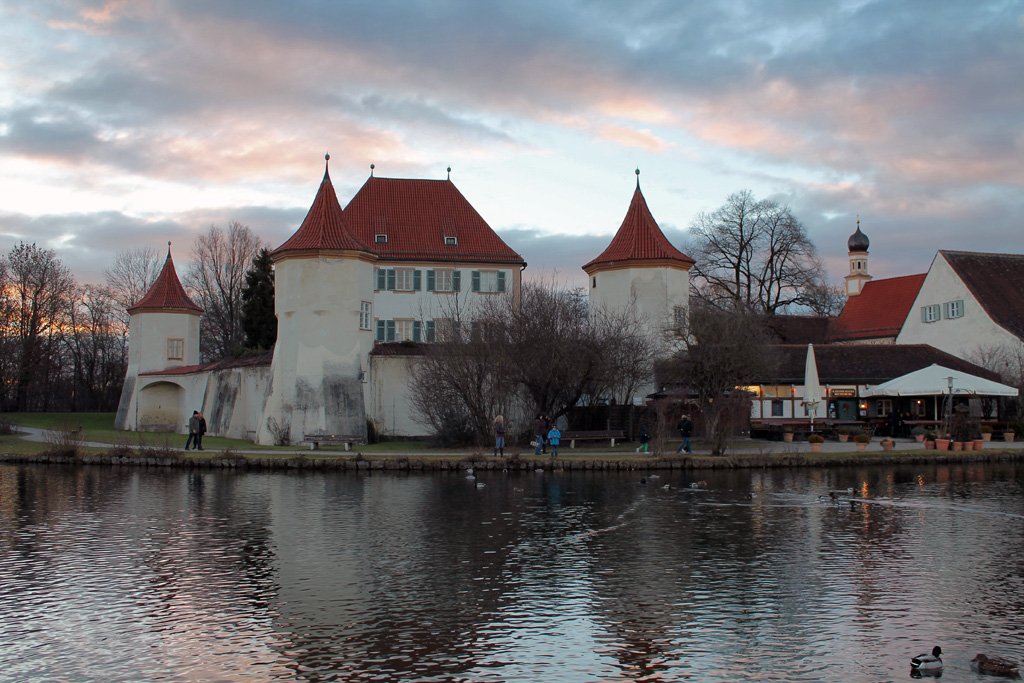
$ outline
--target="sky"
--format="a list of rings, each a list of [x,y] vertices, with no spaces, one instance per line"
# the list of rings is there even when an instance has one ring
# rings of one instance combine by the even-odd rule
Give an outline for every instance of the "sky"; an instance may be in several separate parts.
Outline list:
[[[713,211],[743,188],[790,206],[825,259],[830,280],[838,285],[848,270],[846,241],[859,221],[871,241],[869,270],[877,279],[926,271],[938,248],[1024,254],[1024,0],[629,0],[483,2],[476,0],[349,2],[342,0],[110,0],[0,0],[0,251],[26,240],[54,250],[82,282],[98,282],[118,251],[143,246],[171,250],[181,273],[196,235],[234,220],[245,223],[273,249],[295,232],[314,198],[330,152],[330,174],[343,205],[373,172],[382,177],[444,179],[447,174],[488,223],[530,264],[526,274],[585,284],[581,266],[604,250],[625,215],[638,179],[655,219],[673,244],[687,251],[687,228],[699,213]]]

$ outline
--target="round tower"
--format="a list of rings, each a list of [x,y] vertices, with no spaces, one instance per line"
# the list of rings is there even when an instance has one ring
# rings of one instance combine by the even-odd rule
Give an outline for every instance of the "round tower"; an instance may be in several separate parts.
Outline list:
[[[275,267],[275,311],[278,321],[278,335],[271,368],[271,384],[257,436],[259,443],[270,444],[287,438],[293,443],[302,441],[305,434],[320,433],[366,437],[364,383],[367,356],[374,342],[369,323],[373,298],[373,264],[378,256],[352,234],[326,169],[314,202],[299,229],[271,254]]]
[[[846,283],[846,291],[849,298],[860,294],[865,284],[872,279],[868,272],[868,259],[869,239],[860,229],[860,222],[858,216],[856,232],[848,238],[848,247],[850,266],[850,273],[845,277]]]
[[[130,317],[129,328],[129,351],[128,366],[115,424],[116,429],[139,428],[140,417],[138,407],[139,375],[199,364],[199,323],[203,310],[188,297],[176,273],[168,243],[168,252],[163,268],[154,283],[142,298],[127,309]],[[179,418],[168,413],[165,417],[168,422],[173,422]],[[151,416],[156,423],[163,419],[159,416]]]

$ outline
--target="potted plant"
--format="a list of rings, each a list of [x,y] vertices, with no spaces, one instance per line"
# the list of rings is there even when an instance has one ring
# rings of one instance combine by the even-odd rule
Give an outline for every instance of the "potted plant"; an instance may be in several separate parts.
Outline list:
[[[918,442],[922,442],[925,440],[925,436],[927,432],[925,428],[919,425],[914,427],[911,432]]]
[[[942,450],[944,451],[950,449],[951,440],[948,435],[943,435],[943,438],[936,438],[935,442],[937,450]]]
[[[969,410],[966,405],[958,405],[954,411],[951,422],[951,431],[953,443],[953,450],[972,450],[974,438],[973,435],[977,428],[976,420],[970,415]]]
[[[818,434],[811,434],[808,438],[809,445],[812,452],[820,452],[825,438]]]
[[[1004,430],[1003,435],[1004,441],[1008,443],[1013,442],[1015,437],[1015,432],[1017,434],[1016,423],[1010,423]]]
[[[851,432],[849,428],[844,427],[837,430],[839,441],[844,443],[848,441]]]
[[[783,440],[788,443],[793,441],[794,437],[794,433],[790,431],[784,431],[783,434]]]
[[[880,442],[882,449],[886,451],[890,451],[894,449],[895,441],[890,437],[885,437]]]
[[[936,449],[936,437],[934,432],[929,431],[924,434],[924,444],[926,449]]]
[[[857,434],[854,438],[858,451],[865,451],[869,442],[871,438],[869,435],[861,433],[862,434]]]
[[[981,437],[983,441],[990,441],[992,436],[993,430],[992,426],[988,425],[982,425],[980,428]]]

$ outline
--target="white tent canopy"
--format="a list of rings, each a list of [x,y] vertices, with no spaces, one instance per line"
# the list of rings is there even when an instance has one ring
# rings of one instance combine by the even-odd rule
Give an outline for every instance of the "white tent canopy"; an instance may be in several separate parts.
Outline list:
[[[952,378],[952,394],[957,395],[1018,396],[1018,389],[960,371],[956,371],[939,365],[934,364],[930,366],[893,379],[864,391],[861,395],[865,397],[882,396],[921,396],[946,395],[950,393],[950,378]]]

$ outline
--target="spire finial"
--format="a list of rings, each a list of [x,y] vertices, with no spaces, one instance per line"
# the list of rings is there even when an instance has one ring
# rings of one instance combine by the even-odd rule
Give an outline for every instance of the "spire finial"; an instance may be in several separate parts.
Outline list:
[[[447,178],[450,182],[451,167],[452,166],[448,166],[447,168],[448,178]]]
[[[376,164],[372,163],[370,164],[371,176],[372,177],[374,177],[374,173],[375,165]]]
[[[639,191],[640,186],[639,185],[639,180],[640,170],[637,166],[635,173],[637,177],[637,188]]]
[[[171,242],[172,241],[168,240],[168,251],[167,258],[170,259],[171,257]]]
[[[861,229],[860,228],[859,212],[856,216],[856,220],[857,230]]]

